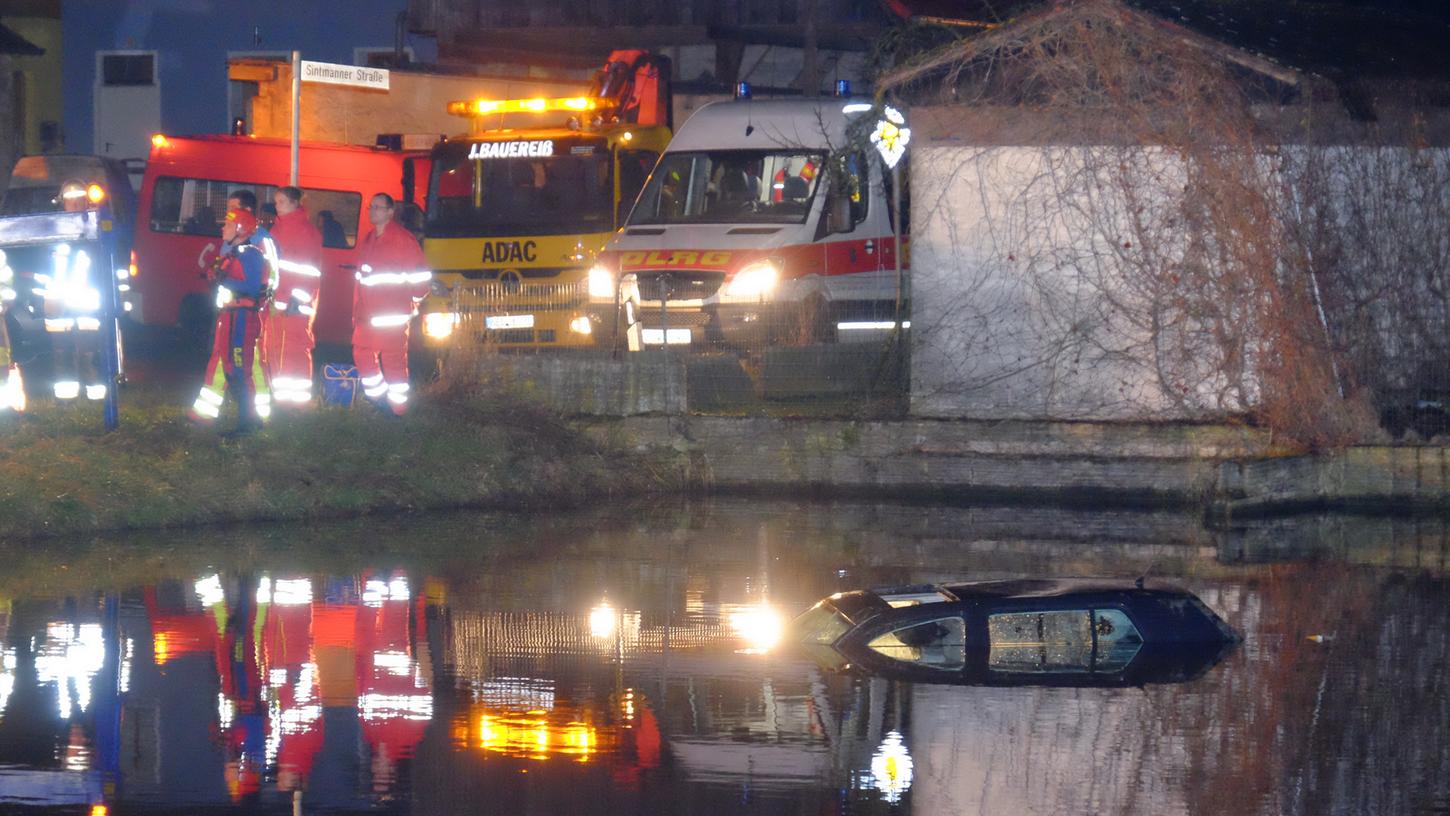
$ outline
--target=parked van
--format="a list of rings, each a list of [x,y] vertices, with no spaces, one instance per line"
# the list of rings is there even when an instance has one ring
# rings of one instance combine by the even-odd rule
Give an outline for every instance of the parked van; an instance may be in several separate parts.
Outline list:
[[[849,125],[876,109],[870,102],[835,97],[809,100],[732,100],[705,105],[680,127],[647,182],[622,229],[602,250],[590,280],[619,282],[632,349],[658,344],[752,346],[784,339],[775,335],[789,327],[793,337],[814,343],[836,339],[838,331],[865,326],[881,327],[879,316],[893,316],[899,289],[893,223],[892,178],[869,144],[847,151]]]
[[[137,272],[132,289],[132,318],[149,326],[180,326],[205,337],[214,321],[213,292],[202,271],[218,246],[228,197],[245,188],[256,195],[259,208],[269,209],[275,189],[288,183],[290,172],[290,144],[285,140],[230,136],[171,137],[156,135],[140,192],[135,252]],[[299,147],[299,183],[305,208],[322,233],[324,263],[319,308],[314,328],[318,342],[350,344],[354,277],[357,266],[357,241],[370,227],[365,217],[368,200],[376,193],[388,193],[402,204],[401,223],[415,230],[420,224],[423,184],[414,185],[413,179],[427,180],[427,154],[358,146],[303,142]]]

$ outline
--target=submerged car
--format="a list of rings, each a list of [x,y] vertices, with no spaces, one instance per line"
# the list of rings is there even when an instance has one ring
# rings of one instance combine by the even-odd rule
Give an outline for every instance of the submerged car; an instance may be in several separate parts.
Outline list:
[[[1196,596],[1177,588],[1145,588],[1141,583],[1066,579],[1046,580],[1029,579],[900,587],[838,593],[818,603],[793,621],[791,633],[801,650],[829,670],[853,669],[872,675],[918,682],[987,685],[1129,686],[1193,680],[1221,660],[1241,638]]]

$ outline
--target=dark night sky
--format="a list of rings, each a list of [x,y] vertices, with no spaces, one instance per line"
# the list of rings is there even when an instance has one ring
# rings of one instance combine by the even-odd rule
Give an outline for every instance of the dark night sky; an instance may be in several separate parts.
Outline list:
[[[1360,77],[1423,77],[1450,78],[1450,0],[1127,0],[1129,5],[1149,11],[1230,44],[1274,58],[1283,63],[1338,79]],[[888,5],[906,6],[923,15],[1001,21],[1048,4],[1040,0],[887,0]]]

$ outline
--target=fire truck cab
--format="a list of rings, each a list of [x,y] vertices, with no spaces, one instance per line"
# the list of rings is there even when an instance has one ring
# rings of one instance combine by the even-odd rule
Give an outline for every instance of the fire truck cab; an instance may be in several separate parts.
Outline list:
[[[752,347],[785,340],[784,333],[804,342],[831,342],[842,331],[863,327],[890,328],[880,323],[905,295],[897,265],[892,176],[865,138],[879,115],[871,101],[843,98],[754,100],[747,97],[703,105],[681,126],[648,181],[622,230],[608,243],[591,272],[591,280],[620,282],[631,349],[662,345]]]
[[[172,137],[156,135],[141,187],[135,244],[136,270],[130,308],[133,319],[151,326],[180,326],[205,337],[214,323],[214,291],[202,271],[219,245],[227,198],[243,188],[255,193],[264,223],[276,188],[287,185],[290,175],[290,144],[287,140],[219,135]],[[376,193],[388,193],[402,205],[401,223],[416,230],[423,190],[412,180],[427,178],[427,153],[303,141],[299,146],[299,186],[303,192],[302,204],[322,233],[324,267],[314,332],[319,343],[351,343],[353,290],[359,240],[370,228],[365,216],[369,199]]]

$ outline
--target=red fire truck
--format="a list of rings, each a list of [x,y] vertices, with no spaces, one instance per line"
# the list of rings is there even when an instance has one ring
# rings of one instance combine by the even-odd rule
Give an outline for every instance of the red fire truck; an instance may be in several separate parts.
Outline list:
[[[219,243],[227,198],[239,190],[251,190],[264,210],[276,188],[289,183],[291,146],[286,140],[217,135],[176,137],[155,135],[140,192],[134,255],[137,272],[132,285],[130,313],[137,322],[155,326],[177,326],[205,337],[213,323],[213,294],[202,270]],[[315,332],[319,342],[349,344],[357,241],[370,229],[365,217],[368,200],[376,193],[388,193],[401,203],[400,221],[410,228],[421,227],[421,209],[429,165],[426,152],[304,142],[299,147],[299,182],[305,207],[325,239],[323,278]]]

